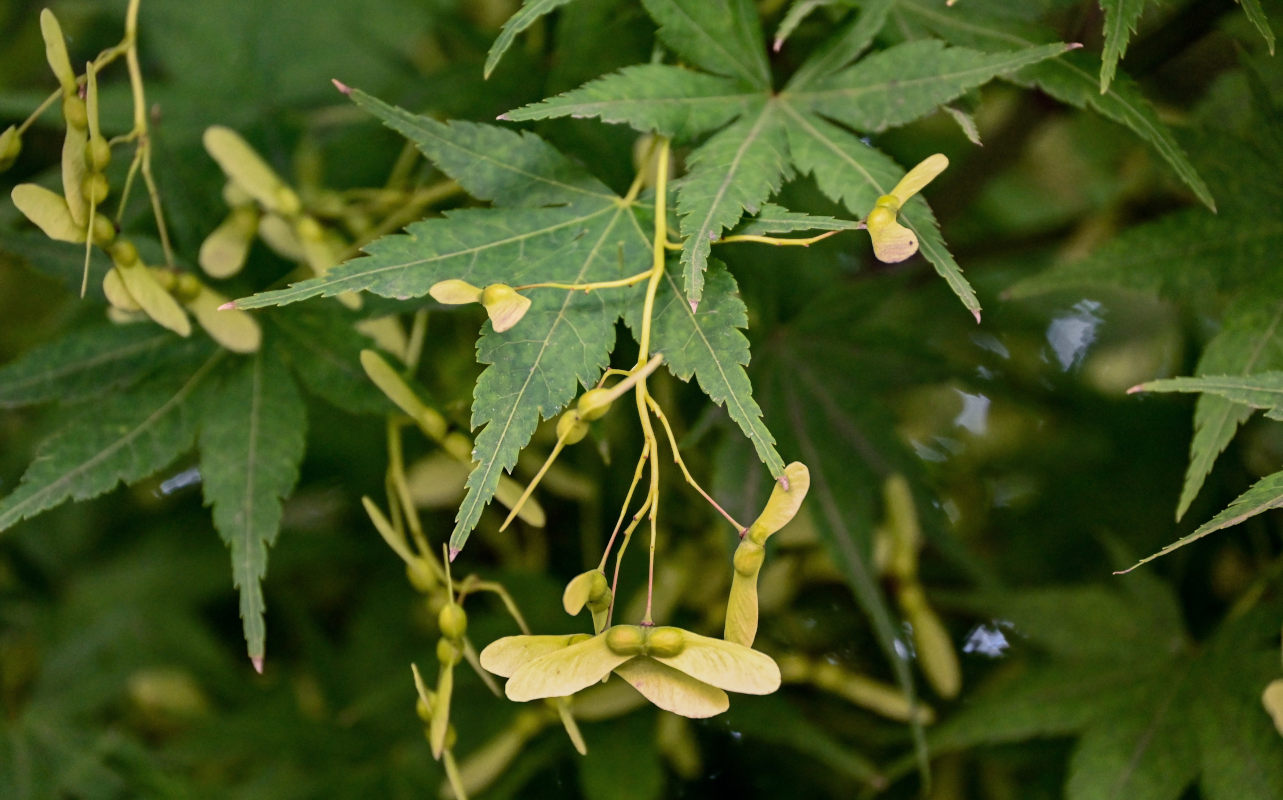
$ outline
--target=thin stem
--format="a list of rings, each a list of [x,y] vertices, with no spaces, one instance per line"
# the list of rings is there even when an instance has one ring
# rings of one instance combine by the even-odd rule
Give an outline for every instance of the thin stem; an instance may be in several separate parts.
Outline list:
[[[596,290],[632,286],[647,280],[652,274],[650,269],[625,278],[606,281],[577,284],[554,282],[547,282],[528,284],[512,287],[518,291],[540,288],[552,288],[573,291],[582,291],[586,293]]]
[[[689,471],[680,454],[674,433],[660,406],[653,398],[649,398],[648,404],[652,412],[659,420],[666,433],[673,455],[674,461],[681,471],[687,483],[693,488],[716,510],[741,533],[745,530],[726,510],[717,503],[711,495],[702,488]]]
[[[138,17],[140,0],[130,0],[126,15],[125,36],[124,43],[126,60],[134,103],[134,129],[139,132],[139,151],[141,158],[141,173],[148,192],[166,265],[172,268],[176,265],[166,224],[159,191],[155,182],[151,166],[151,152],[146,113],[146,98],[137,45]]]
[[[515,620],[523,634],[530,635],[530,629],[515,601],[506,588],[497,582],[480,580],[474,575],[469,575],[461,584],[459,592],[460,602],[466,594],[474,592],[489,592],[498,596],[511,616]]]
[[[502,533],[517,515],[564,447],[566,443],[566,439],[569,435],[570,428],[563,435],[559,436],[552,450],[534,477],[527,485],[517,501],[512,505],[509,513],[499,529]]]
[[[717,244],[722,244],[742,242],[753,242],[779,246],[799,246],[806,247],[844,231],[841,230],[833,230],[808,238],[782,238],[750,234],[744,234],[728,236],[713,242]],[[861,223],[856,229],[862,228],[864,223]]]
[[[656,172],[655,219],[652,246],[652,264],[644,304],[637,367],[642,367],[650,358],[650,346],[655,300],[660,282],[665,272],[667,231],[666,197],[668,176],[669,144],[668,139],[661,139],[656,158]],[[637,381],[635,388],[636,405],[647,449],[650,455],[650,479],[646,502],[642,506],[648,509],[651,531],[646,611],[641,624],[652,625],[652,607],[654,576],[654,554],[656,546],[660,467],[658,459],[654,457],[658,453],[657,441],[647,408],[649,397],[645,377]],[[621,555],[631,534],[630,528],[620,551]]]
[[[414,314],[406,349],[405,361],[408,373],[413,373],[417,367],[421,357],[427,329],[428,313],[426,309],[421,309]]]
[[[392,488],[398,498],[413,541],[421,556],[432,561],[433,555],[427,540],[405,476],[402,443],[400,433],[400,424],[390,418],[387,425],[388,447],[388,478]]]
[[[649,444],[645,444],[638,460],[635,471],[616,523],[598,566],[598,570],[604,572],[610,551],[621,528],[633,495],[636,488],[639,483],[647,457]]]
[[[612,580],[612,598],[611,607],[608,613],[607,627],[610,623],[618,595],[617,585],[621,567],[622,558],[631,539],[633,532],[649,509],[651,500],[649,495],[646,500],[633,516],[631,521],[624,531],[624,539],[616,553],[615,565]]]

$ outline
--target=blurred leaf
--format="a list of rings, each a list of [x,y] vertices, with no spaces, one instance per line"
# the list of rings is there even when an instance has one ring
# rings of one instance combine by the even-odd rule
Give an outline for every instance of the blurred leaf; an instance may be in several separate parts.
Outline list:
[[[1283,337],[1280,333],[1280,325],[1283,321],[1283,305],[1269,296],[1252,293],[1227,311],[1222,330],[1206,344],[1196,370],[1199,374],[1250,374],[1256,371],[1283,368]],[[1199,398],[1195,409],[1194,432],[1190,447],[1190,458],[1176,514],[1179,521],[1197,495],[1218,456],[1222,453],[1241,425],[1252,414],[1252,410],[1220,396],[1205,394]]]
[[[705,297],[697,310],[690,307],[671,272],[665,273],[656,296],[652,326],[652,349],[663,354],[665,366],[679,379],[689,381],[693,373],[706,395],[717,405],[724,405],[773,476],[783,474],[784,462],[775,447],[775,439],[762,421],[762,412],[752,395],[752,386],[744,368],[749,362],[748,340],[740,330],[747,326],[747,314],[734,279],[722,264],[714,259],[711,263]],[[635,304],[624,316],[635,333],[640,333],[642,321]]]
[[[171,333],[146,324],[120,325],[101,323],[78,329],[32,350],[0,369],[0,407],[13,408],[55,401],[71,403],[111,390],[119,390],[131,386],[171,360],[182,357],[192,351],[191,342],[182,340]]]
[[[684,60],[709,72],[734,78],[747,87],[763,90],[769,88],[771,80],[756,9],[751,0],[641,0],[647,11],[659,25],[658,37]]]
[[[517,36],[544,16],[571,0],[523,0],[523,6],[503,24],[500,34],[495,40],[487,55],[484,68],[484,76],[488,78]]]
[[[147,476],[166,465],[190,447],[196,432],[200,391],[222,352],[210,356],[192,370],[170,370],[167,374],[124,392],[102,398],[91,412],[80,406],[69,410],[77,424],[64,427],[43,442],[19,486],[0,502],[0,531],[69,499],[86,499],[104,493],[121,481],[128,483]]]
[[[1100,0],[1100,5],[1104,13],[1104,47],[1100,77],[1100,90],[1102,94],[1107,91],[1116,72],[1117,65],[1125,53],[1130,37],[1135,32],[1137,23],[1149,0]]]
[[[1072,648],[1058,647],[1051,662],[1019,672],[976,696],[968,707],[930,732],[934,752],[948,752],[974,744],[1016,741],[1035,736],[1078,734],[1080,738],[1071,759],[1065,790],[1069,798],[1129,797],[1176,800],[1200,774],[1204,790],[1214,799],[1271,794],[1233,794],[1229,789],[1276,787],[1283,778],[1283,762],[1276,757],[1278,746],[1267,717],[1257,709],[1235,716],[1244,749],[1235,759],[1228,756],[1222,715],[1245,705],[1276,669],[1276,608],[1260,608],[1241,618],[1224,622],[1203,648],[1161,646],[1161,641],[1180,642],[1185,636],[1169,615],[1149,616],[1122,593],[1083,587],[1060,590],[1059,603],[1037,601],[1032,607],[1021,595],[987,604],[1000,616],[1011,601],[1026,608],[1024,625],[1017,623],[1016,631],[1046,632],[1058,629],[1066,616],[1081,619],[1085,632],[1093,622],[1112,624],[1102,613],[1128,616],[1127,625],[1146,632],[1148,642],[1104,634],[1093,637],[1093,649],[1074,653]],[[1227,709],[1225,695],[1237,698]]]
[[[579,783],[585,797],[608,797],[623,800],[652,800],[665,796],[665,777],[654,734],[655,715],[650,713],[631,713],[607,725],[595,725],[586,731],[590,755],[582,759],[578,764]]]
[[[271,347],[243,360],[209,401],[202,419],[200,442],[204,497],[212,507],[215,525],[230,551],[234,585],[241,591],[240,611],[250,658],[260,671],[265,648],[264,603],[260,584],[267,570],[267,548],[274,543],[280,528],[281,501],[293,490],[304,449],[306,423],[304,403],[280,356]]]
[[[1092,110],[1127,127],[1153,147],[1205,206],[1215,211],[1216,202],[1204,181],[1170,132],[1132,82],[1120,76],[1112,80],[1107,92],[1101,93],[1098,77],[1103,69],[1098,58],[1082,52],[1075,52],[1022,70],[1009,78],[1024,86],[1036,86],[1062,102]],[[971,9],[967,5],[946,9],[925,0],[899,0],[893,13],[900,22],[910,29],[915,29],[913,22],[955,44],[988,49],[1030,46],[1056,38],[1045,31]]]

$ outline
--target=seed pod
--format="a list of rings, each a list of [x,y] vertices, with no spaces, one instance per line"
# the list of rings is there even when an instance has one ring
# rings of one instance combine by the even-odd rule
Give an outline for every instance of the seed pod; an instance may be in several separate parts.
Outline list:
[[[563,440],[566,445],[576,444],[584,438],[590,430],[588,424],[581,419],[577,411],[568,409],[558,420],[556,429],[559,440]]]
[[[437,660],[443,665],[457,663],[461,655],[459,647],[450,639],[444,636],[438,639],[436,650]]]
[[[504,332],[517,324],[531,306],[531,301],[506,284],[497,283],[487,286],[482,292],[480,301],[488,314],[495,332]]]
[[[262,330],[257,320],[249,313],[239,309],[223,309],[229,298],[199,283],[195,276],[185,273],[179,279],[178,292],[185,295],[186,283],[196,283],[196,293],[186,304],[201,326],[216,342],[232,352],[246,354],[259,351],[262,341]]]
[[[578,399],[576,408],[581,418],[586,421],[594,421],[601,418],[609,411],[612,401],[608,399],[609,390],[597,388],[586,392]]]
[[[102,248],[107,248],[114,240],[117,232],[115,224],[107,217],[103,215],[96,215],[93,220],[92,227],[92,239],[94,244]]]
[[[764,561],[765,550],[764,546],[749,539],[743,539],[737,547],[733,557],[733,568],[739,575],[756,577]]]
[[[406,565],[407,578],[412,587],[421,593],[427,594],[436,589],[440,582],[432,572],[424,559],[417,557]]]
[[[22,150],[22,140],[15,125],[11,125],[0,134],[0,172],[7,170],[16,161]]]
[[[41,33],[44,40],[47,60],[65,95],[74,94],[76,90],[76,76],[71,64],[63,34],[59,23],[53,12],[47,8],[41,11],[40,20]]]
[[[207,151],[226,175],[265,209],[287,216],[293,216],[299,209],[298,197],[262,159],[246,141],[236,132],[223,126],[212,126],[205,131],[202,140]]]
[[[110,186],[105,176],[100,172],[88,172],[82,180],[81,191],[87,202],[94,206],[100,205],[109,196]]]
[[[642,653],[646,642],[646,637],[642,627],[633,625],[615,625],[606,632],[605,642],[610,651],[619,655],[637,655]]]
[[[685,633],[680,628],[665,626],[653,628],[647,631],[645,646],[645,652],[649,655],[661,658],[677,656],[685,649]]]
[[[295,232],[292,224],[279,214],[267,213],[260,220],[258,234],[267,245],[279,255],[286,259],[294,261],[305,261],[304,249]]]
[[[185,337],[191,333],[190,320],[173,296],[160,285],[157,274],[141,263],[137,262],[131,265],[117,263],[112,272],[117,273],[128,293],[144,313],[160,325]]]
[[[457,642],[463,639],[467,629],[467,614],[458,603],[450,602],[443,606],[438,616],[438,625],[443,636]]]
[[[759,621],[759,607],[757,585],[758,575],[764,560],[764,547],[745,537],[736,549],[733,561],[732,583],[728,596],[723,638],[727,641],[750,647],[755,639]]]
[[[1283,677],[1270,682],[1262,693],[1262,704],[1270,716],[1279,734],[1283,737]]]
[[[238,273],[243,267],[254,238],[258,230],[259,216],[257,209],[251,206],[242,206],[233,209],[226,219],[205,238],[199,250],[198,263],[207,274],[215,278],[228,278]]]
[[[778,480],[761,515],[749,527],[743,537],[763,545],[768,537],[786,525],[796,514],[809,489],[810,481],[808,468],[800,462],[793,462],[786,466],[783,476]]]
[[[809,680],[815,686],[838,695],[854,703],[890,719],[901,721],[909,721],[915,716],[925,725],[935,720],[934,710],[920,702],[912,707],[903,692],[899,689],[827,662],[816,662],[811,665]]]
[[[99,134],[90,136],[86,146],[85,155],[86,162],[90,169],[96,172],[103,172],[110,163],[111,155],[111,150],[106,138]]]
[[[915,648],[923,675],[942,698],[951,699],[957,696],[961,687],[961,674],[957,655],[948,633],[938,616],[928,603],[920,587],[916,583],[902,588],[899,593],[899,602],[912,628]]]
[[[590,570],[574,577],[567,585],[563,593],[563,607],[567,614],[574,616],[578,615],[586,605],[593,601],[598,600],[605,594],[609,592],[609,586],[604,573],[600,570]]]
[[[401,374],[380,355],[376,351],[367,349],[360,352],[360,360],[367,377],[402,411],[411,417],[427,435],[438,440],[446,436],[447,424],[445,418],[435,410],[426,405]],[[463,459],[470,461],[470,446],[464,438]]]
[[[452,305],[481,302],[482,290],[464,281],[456,279],[447,279],[433,284],[429,289],[429,295],[438,302],[443,304]]]
[[[130,240],[122,238],[114,243],[110,249],[110,255],[114,263],[118,265],[129,266],[136,264],[139,260],[139,255],[137,249]]]
[[[11,193],[11,197],[16,207],[49,238],[59,241],[75,243],[85,242],[84,228],[76,223],[63,196],[35,184],[22,184],[14,187]]]
[[[114,268],[107,272],[103,279],[102,290],[112,309],[130,313],[140,312],[141,308],[128,291],[118,270]]]

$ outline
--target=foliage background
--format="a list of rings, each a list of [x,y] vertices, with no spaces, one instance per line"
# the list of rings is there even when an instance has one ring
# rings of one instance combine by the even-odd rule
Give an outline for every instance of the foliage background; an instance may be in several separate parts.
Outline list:
[[[775,652],[804,652],[889,681],[893,676],[852,593],[884,591],[859,570],[880,515],[879,484],[893,470],[911,475],[928,534],[923,580],[960,648],[979,628],[1006,631],[1002,657],[963,652],[965,694],[955,703],[931,701],[945,720],[927,738],[937,754],[935,797],[1180,797],[1241,797],[1277,797],[1282,746],[1255,698],[1279,672],[1279,520],[1267,514],[1119,578],[1109,574],[1193,529],[1278,465],[1283,442],[1274,423],[1253,419],[1228,449],[1181,523],[1172,522],[1187,459],[1192,403],[1184,397],[1125,397],[1125,388],[1153,377],[1189,374],[1236,300],[1277,285],[1280,125],[1261,98],[1279,98],[1283,71],[1235,4],[1194,0],[1147,8],[1121,66],[1154,102],[1210,186],[1221,211],[1213,218],[1145,145],[1116,125],[1012,84],[995,83],[965,98],[985,145],[975,148],[946,113],[877,136],[875,144],[906,165],[939,150],[953,163],[927,194],[986,311],[979,327],[920,258],[895,267],[875,263],[858,235],[843,235],[801,253],[762,248],[725,253],[749,306],[755,391],[784,453],[819,470],[844,523],[835,566],[802,582],[788,610],[767,620],[764,637]],[[414,712],[407,662],[431,662],[432,618],[362,514],[357,498],[380,491],[384,462],[382,421],[309,400],[308,452],[268,573],[269,670],[257,678],[246,663],[226,556],[195,487],[169,488],[194,458],[133,487],[28,520],[0,539],[0,780],[7,796],[424,797],[441,782]],[[157,169],[180,248],[192,252],[221,216],[218,173],[198,139],[211,123],[240,129],[284,175],[314,145],[331,187],[380,184],[402,144],[332,92],[331,76],[413,110],[479,121],[651,56],[653,24],[627,0],[573,4],[520,39],[487,82],[480,67],[510,3],[407,0],[222,4],[144,0],[142,30],[149,99],[157,108]],[[702,766],[686,774],[654,744],[655,711],[584,726],[593,754],[581,762],[556,729],[532,739],[487,796],[672,796],[846,796],[889,783],[890,797],[916,794],[910,731],[812,688],[791,687],[693,727]],[[515,592],[537,628],[560,629],[559,588],[582,564],[627,483],[585,447],[569,462],[590,487],[580,503],[552,496],[548,535],[482,536],[467,555]],[[6,362],[102,309],[73,299],[64,278],[80,269],[75,249],[40,243],[3,202],[0,218],[0,358]],[[767,485],[750,451],[694,391],[668,383],[692,456],[738,515],[750,517]],[[33,3],[0,2],[0,123],[21,119],[51,90]],[[476,320],[434,313],[423,380],[457,420],[467,419]],[[622,127],[569,119],[537,128],[620,190],[631,180],[633,135]],[[963,1],[955,12],[1040,20],[1098,52],[1103,15],[1095,3]],[[0,479],[7,494],[57,414],[25,410],[0,415]],[[93,53],[117,40],[124,2],[55,4],[77,54]],[[464,678],[456,721],[463,755],[507,724],[515,710]],[[57,164],[59,136],[31,134],[5,188]],[[1203,242],[1261,240],[1229,261],[1165,245],[1193,229]],[[817,16],[797,31],[774,65],[786,71],[829,31]],[[839,214],[806,178],[785,187],[787,207]],[[121,82],[104,86],[106,119],[127,120],[128,98]],[[496,613],[473,615],[478,640],[510,632]],[[709,526],[706,510],[690,504],[687,535]],[[433,513],[434,541],[448,536],[451,512]],[[885,41],[905,35],[910,22],[893,14]]]

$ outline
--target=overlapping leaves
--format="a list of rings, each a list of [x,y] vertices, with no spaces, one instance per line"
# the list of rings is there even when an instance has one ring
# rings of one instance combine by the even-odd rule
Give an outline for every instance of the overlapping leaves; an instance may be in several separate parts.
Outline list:
[[[1151,391],[1201,392],[1195,413],[1189,463],[1177,509],[1178,519],[1189,509],[1219,456],[1255,408],[1276,419],[1281,412],[1275,400],[1279,371],[1283,366],[1283,306],[1279,302],[1274,254],[1283,246],[1282,195],[1274,178],[1283,159],[1277,140],[1267,134],[1252,142],[1224,133],[1196,140],[1195,154],[1224,200],[1221,213],[1213,217],[1195,209],[1178,211],[1122,234],[1084,259],[1066,263],[1016,284],[1009,293],[1018,297],[1062,289],[1107,286],[1157,293],[1221,318],[1221,329],[1208,341],[1196,369],[1200,377],[1151,382],[1136,388]],[[1157,557],[1206,535],[1283,504],[1279,473],[1262,479],[1211,520],[1152,556]],[[1257,96],[1256,118],[1264,128],[1277,123],[1278,113],[1265,97]]]
[[[303,454],[306,429],[305,409],[293,373],[324,396],[344,397],[346,407],[368,406],[368,388],[347,382],[336,365],[353,362],[364,341],[345,321],[323,312],[321,323],[293,313],[280,318],[295,333],[319,324],[330,332],[328,339],[309,337],[306,346],[296,346],[296,337],[274,325],[262,351],[247,357],[232,356],[202,337],[183,339],[149,325],[116,326],[105,321],[73,330],[0,369],[0,407],[17,408],[55,401],[62,403],[53,431],[42,443],[18,486],[0,501],[0,531],[69,500],[89,499],[112,489],[120,482],[133,483],[163,470],[199,442],[201,480],[217,529],[230,551],[249,655],[260,666],[265,650],[265,607],[260,584],[267,570],[267,551],[280,530],[281,500],[292,491]]]
[[[492,126],[458,122],[442,123],[398,109],[353,89],[352,99],[408,138],[439,167],[475,197],[493,202],[494,208],[457,211],[409,225],[405,234],[386,237],[365,248],[368,255],[333,269],[324,276],[237,302],[248,309],[361,289],[401,298],[423,296],[435,282],[456,277],[480,286],[499,281],[513,285],[552,281],[572,284],[613,280],[641,272],[650,264],[650,217],[646,204],[626,201],[538,137]],[[630,305],[641,306],[639,286],[585,292],[530,290],[531,307],[518,325],[499,333],[487,322],[478,343],[478,360],[487,365],[475,388],[472,425],[482,429],[475,441],[475,463],[451,538],[451,548],[461,549],[494,493],[501,474],[512,469],[539,421],[554,415],[583,387],[591,387],[608,365],[614,341],[614,324]],[[724,403],[774,474],[784,467],[753,399],[743,364],[747,363],[747,342],[736,328],[745,324],[744,308],[729,277],[719,285],[713,309],[697,316],[686,302],[661,302],[653,346],[670,358],[669,367],[684,380],[694,374],[715,403]],[[641,320],[634,315],[627,320],[637,330]]]
[[[830,121],[873,133],[917,119],[992,78],[1062,54],[1066,45],[1045,45],[988,53],[929,40],[908,42],[848,64],[866,49],[886,18],[890,3],[874,3],[802,67],[782,91],[773,92],[756,11],[747,0],[717,3],[648,0],[646,8],[660,25],[658,35],[681,59],[707,72],[659,63],[629,67],[567,93],[506,114],[512,120],[591,116],[687,141],[712,133],[692,152],[676,198],[683,244],[684,291],[695,304],[701,300],[711,245],[747,213],[754,213],[796,172],[815,172],[825,193],[862,218],[903,172],[890,160]],[[946,279],[968,309],[978,316],[980,303],[946,248],[924,203],[920,199],[906,210],[906,220],[921,240],[924,255]]]
[[[1020,741],[1035,737],[1078,737],[1066,776],[1065,796],[1069,798],[1122,797],[1175,800],[1195,781],[1209,800],[1277,796],[1283,792],[1283,762],[1278,757],[1278,737],[1259,703],[1259,692],[1277,672],[1277,604],[1227,621],[1205,642],[1195,647],[1185,632],[1176,598],[1155,579],[1139,574],[1128,576],[1122,590],[1093,587],[1045,588],[989,600],[984,607],[1008,621],[1011,630],[1046,654],[979,693],[965,709],[930,732],[932,751],[942,753],[978,745]]]

